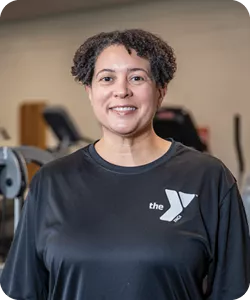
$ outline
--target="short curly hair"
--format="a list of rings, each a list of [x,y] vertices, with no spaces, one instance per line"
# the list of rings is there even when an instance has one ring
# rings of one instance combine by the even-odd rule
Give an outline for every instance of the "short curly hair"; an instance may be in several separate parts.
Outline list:
[[[163,87],[170,82],[173,78],[177,68],[176,59],[173,49],[168,44],[155,34],[139,29],[131,29],[127,30],[121,31],[102,32],[87,39],[77,50],[73,59],[73,65],[71,69],[71,73],[75,78],[75,80],[84,84],[84,85],[91,86],[92,79],[94,72],[96,60],[102,51],[106,48],[112,45],[123,45],[127,50],[130,55],[131,53],[131,48],[135,50],[138,56],[147,59],[150,63],[152,76],[157,85]]]

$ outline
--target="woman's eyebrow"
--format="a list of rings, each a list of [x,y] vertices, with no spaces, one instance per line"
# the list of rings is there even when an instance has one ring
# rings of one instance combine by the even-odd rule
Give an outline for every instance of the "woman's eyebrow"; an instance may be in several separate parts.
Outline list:
[[[96,75],[96,78],[100,73],[105,72],[115,72],[115,70],[111,69],[103,69],[99,71]]]
[[[149,75],[148,71],[142,68],[128,68],[127,71],[130,72],[141,71],[145,72],[149,77]],[[110,72],[115,73],[115,70],[113,69],[108,69],[106,68],[101,70],[96,74],[96,78],[100,73],[105,72]]]
[[[128,68],[130,69],[126,69],[130,72],[139,71],[143,71],[144,72],[148,75],[149,75],[147,70],[146,70],[142,68]]]

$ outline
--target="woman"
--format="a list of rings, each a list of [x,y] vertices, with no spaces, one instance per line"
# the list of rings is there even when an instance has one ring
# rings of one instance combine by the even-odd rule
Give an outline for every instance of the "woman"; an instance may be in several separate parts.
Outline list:
[[[241,297],[247,290],[249,283],[249,234],[244,210],[235,179],[224,165],[217,159],[186,147],[176,141],[160,139],[153,131],[152,120],[156,111],[160,106],[176,70],[176,61],[172,48],[153,34],[140,30],[127,30],[99,34],[88,39],[76,52],[72,72],[76,79],[84,84],[98,121],[102,128],[102,137],[96,142],[68,156],[46,165],[34,177],[13,244],[8,257],[1,281],[2,287],[6,294],[15,299],[84,300],[231,300]]]

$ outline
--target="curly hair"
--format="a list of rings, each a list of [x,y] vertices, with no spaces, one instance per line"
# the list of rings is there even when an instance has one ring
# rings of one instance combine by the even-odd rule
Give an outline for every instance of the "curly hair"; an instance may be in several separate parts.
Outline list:
[[[130,55],[131,53],[131,48],[135,50],[138,56],[147,59],[150,63],[151,71],[153,78],[157,85],[163,87],[171,81],[177,68],[175,55],[173,49],[168,44],[155,34],[139,29],[130,29],[130,30],[106,32],[102,32],[87,39],[77,50],[73,59],[73,65],[71,69],[71,73],[75,78],[75,80],[89,86],[91,86],[92,79],[94,72],[96,60],[102,51],[106,48],[112,45],[123,45],[127,50]]]

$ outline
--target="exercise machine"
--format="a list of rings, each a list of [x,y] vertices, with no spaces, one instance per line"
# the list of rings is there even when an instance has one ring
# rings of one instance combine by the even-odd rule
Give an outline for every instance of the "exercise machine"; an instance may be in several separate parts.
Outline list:
[[[0,147],[0,196],[2,202],[4,203],[10,199],[14,199],[14,234],[17,227],[21,212],[23,202],[25,197],[25,193],[28,187],[28,178],[27,163],[34,163],[40,167],[49,162],[54,160],[54,156],[50,153],[44,150],[35,147],[29,146],[21,146],[19,147]],[[2,219],[1,226],[1,233],[5,232],[4,231],[4,222]],[[4,216],[4,210],[2,214]],[[1,240],[3,237],[1,234]],[[4,204],[3,209],[5,206]],[[0,272],[1,274],[1,267]]]
[[[240,192],[244,206],[249,227],[249,232],[250,230],[250,174],[245,175],[245,160],[243,152],[242,141],[242,119],[240,114],[235,114],[233,120],[234,135],[234,139],[235,149],[238,160],[238,172],[237,181]]]
[[[238,174],[237,178],[238,184],[241,190],[242,187],[244,174],[245,172],[245,160],[243,155],[242,146],[242,122],[240,114],[235,114],[233,120],[234,138],[234,142],[236,153],[238,160]]]
[[[45,164],[53,160],[54,156],[48,152],[35,147],[29,146],[22,146],[13,148],[7,147],[0,147],[0,195],[6,199],[14,199],[15,204],[14,217],[14,232],[16,228],[19,220],[21,204],[24,196],[24,193],[28,186],[28,178],[27,163],[34,163],[40,167]]]
[[[49,106],[44,109],[43,113],[43,117],[45,121],[54,134],[57,138],[59,142],[57,146],[53,149],[48,149],[48,151],[52,152],[55,156],[59,157],[69,154],[69,147],[76,145],[81,142],[90,143],[94,142],[90,139],[81,135],[76,125],[66,109],[61,106]]]
[[[4,127],[0,127],[0,136],[5,140],[9,140],[10,138],[10,137],[7,131]]]
[[[157,111],[153,121],[153,126],[155,131],[157,135],[164,139],[168,138],[172,138],[176,141],[180,142],[185,145],[193,148],[199,151],[204,152],[208,152],[208,147],[201,139],[199,135],[192,116],[188,111],[183,108],[177,107],[162,107]]]

